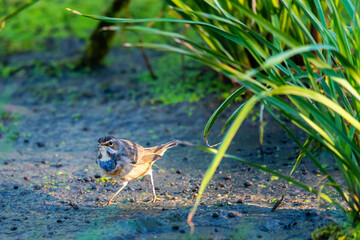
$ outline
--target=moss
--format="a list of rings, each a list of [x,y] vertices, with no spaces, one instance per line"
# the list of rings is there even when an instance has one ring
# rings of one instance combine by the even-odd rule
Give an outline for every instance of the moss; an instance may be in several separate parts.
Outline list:
[[[195,102],[206,96],[220,96],[222,92],[230,90],[231,85],[226,85],[219,81],[218,74],[215,72],[203,66],[199,63],[189,58],[185,58],[185,78],[183,78],[183,74],[181,60],[181,56],[178,54],[172,54],[170,53],[156,59],[151,59],[151,63],[154,67],[155,74],[157,75],[157,79],[152,79],[149,73],[144,73],[138,76],[138,82],[147,88],[151,96],[149,100],[145,100],[144,104],[150,103],[153,104],[161,103],[167,105],[182,102]]]
[[[335,240],[356,240],[360,238],[360,225],[358,225],[354,227],[352,224],[348,223],[344,223],[340,225],[335,223],[332,223],[322,228],[316,229],[311,235],[311,239],[314,240],[320,240],[324,239]]]

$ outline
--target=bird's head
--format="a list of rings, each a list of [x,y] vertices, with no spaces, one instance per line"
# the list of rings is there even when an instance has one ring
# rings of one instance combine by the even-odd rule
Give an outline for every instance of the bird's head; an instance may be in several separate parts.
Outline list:
[[[97,157],[98,161],[102,161],[103,162],[107,161],[112,160],[117,153],[120,148],[120,144],[119,140],[114,137],[110,136],[105,136],[100,138],[99,137],[97,149],[98,147],[98,153]]]
[[[120,144],[119,140],[114,137],[110,136],[105,136],[98,139],[98,149],[103,148],[107,149],[108,148],[110,149],[108,150],[118,151],[120,148]]]

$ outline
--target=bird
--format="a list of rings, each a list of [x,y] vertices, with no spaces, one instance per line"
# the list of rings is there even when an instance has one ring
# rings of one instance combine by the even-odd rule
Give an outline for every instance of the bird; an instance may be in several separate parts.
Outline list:
[[[150,202],[154,202],[161,199],[156,197],[153,177],[152,166],[157,160],[159,160],[168,149],[175,147],[179,144],[179,140],[174,140],[161,145],[147,148],[128,140],[118,139],[112,136],[105,136],[98,139],[98,144],[97,146],[98,150],[96,162],[105,174],[123,183],[121,187],[110,199],[105,205],[110,205],[115,197],[126,187],[129,181],[135,180],[147,175],[150,176],[153,198]]]

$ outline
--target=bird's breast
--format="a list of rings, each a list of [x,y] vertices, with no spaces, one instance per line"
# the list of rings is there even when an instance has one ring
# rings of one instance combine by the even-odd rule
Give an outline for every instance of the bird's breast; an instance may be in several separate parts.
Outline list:
[[[107,173],[108,172],[113,172],[116,168],[115,160],[114,162],[113,160],[103,161],[98,159],[98,164],[102,170],[103,170]]]

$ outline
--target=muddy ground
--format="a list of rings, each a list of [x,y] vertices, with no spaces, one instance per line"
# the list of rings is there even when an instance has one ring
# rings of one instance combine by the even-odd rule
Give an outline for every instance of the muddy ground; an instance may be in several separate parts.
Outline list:
[[[145,146],[154,146],[176,138],[204,145],[202,131],[211,114],[221,102],[216,94],[193,103],[185,102],[172,105],[149,104],[152,94],[145,86],[137,83],[138,72],[145,71],[144,66],[133,64],[137,57],[126,52],[122,59],[94,72],[77,72],[61,69],[61,74],[54,77],[52,67],[47,74],[38,76],[31,65],[14,72],[0,82],[4,106],[3,122],[14,142],[9,144],[9,134],[2,133],[0,140],[2,145],[0,172],[0,239],[189,239],[308,239],[313,230],[343,216],[328,206],[318,204],[316,197],[295,186],[261,171],[228,159],[223,160],[202,199],[202,203],[194,219],[196,230],[191,237],[186,221],[187,214],[195,201],[196,193],[212,156],[194,148],[182,146],[169,150],[162,159],[157,162],[154,168],[154,179],[160,202],[151,203],[151,190],[148,177],[131,182],[117,198],[113,205],[102,206],[121,185],[105,177],[95,163],[97,138],[108,135],[131,140]],[[265,115],[267,122],[264,143],[264,160],[260,155],[257,120],[247,119],[228,152],[285,173],[289,172],[299,149],[275,122]],[[296,179],[315,185],[321,177],[313,166],[305,160],[294,175]],[[27,53],[6,58],[7,64],[32,62],[35,57],[43,61],[50,56],[33,53]],[[211,144],[220,141],[216,136],[222,125],[234,108],[229,108],[214,127],[214,133],[210,138]],[[270,212],[274,202],[286,189],[288,196],[276,212]],[[245,187],[244,183],[250,181],[252,185]]]

